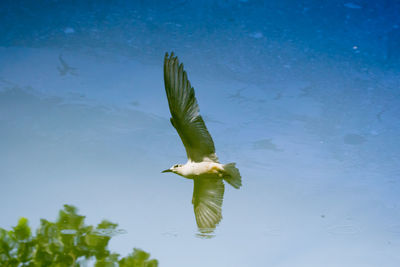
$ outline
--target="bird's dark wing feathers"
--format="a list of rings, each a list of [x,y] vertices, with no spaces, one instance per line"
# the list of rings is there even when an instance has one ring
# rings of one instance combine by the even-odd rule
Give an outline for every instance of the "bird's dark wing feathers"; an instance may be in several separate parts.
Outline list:
[[[222,217],[222,208],[224,192],[224,184],[222,180],[214,177],[208,178],[203,177],[194,179],[194,185],[192,203],[193,204],[196,221],[200,232],[212,232],[215,228],[217,224],[221,221]]]
[[[165,88],[172,117],[171,118],[171,122],[181,138],[186,150],[188,158],[193,161],[198,162],[205,160],[207,158],[213,161],[218,161],[218,160],[215,154],[215,149],[213,141],[208,131],[202,118],[199,114],[199,108],[195,96],[195,92],[188,79],[186,73],[183,68],[183,64],[179,64],[177,57],[176,58],[172,52],[170,56],[166,52],[164,63],[164,76]]]

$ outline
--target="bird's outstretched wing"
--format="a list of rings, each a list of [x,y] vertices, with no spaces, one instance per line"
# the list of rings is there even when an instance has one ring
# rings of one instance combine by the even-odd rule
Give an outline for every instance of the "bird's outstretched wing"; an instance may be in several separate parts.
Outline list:
[[[215,149],[213,141],[208,131],[202,118],[199,114],[199,109],[194,90],[189,81],[186,73],[183,68],[183,64],[179,64],[178,59],[171,52],[170,58],[166,52],[164,63],[164,76],[165,88],[172,117],[171,118],[171,123],[177,131],[185,147],[189,159],[196,162],[200,162],[205,160],[218,161],[218,160],[215,154]]]
[[[200,232],[205,233],[209,233],[213,231],[222,218],[222,207],[224,192],[224,184],[222,180],[214,177],[212,178],[207,178],[204,177],[200,178],[194,178],[194,186],[192,202],[194,207],[194,211],[197,224]]]

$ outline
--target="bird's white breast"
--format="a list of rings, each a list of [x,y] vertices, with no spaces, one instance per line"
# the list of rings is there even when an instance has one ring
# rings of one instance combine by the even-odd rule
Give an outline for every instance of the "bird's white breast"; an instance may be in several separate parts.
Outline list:
[[[180,171],[180,174],[185,177],[190,178],[199,177],[197,176],[206,175],[217,174],[222,171],[223,171],[223,165],[219,163],[213,162],[190,162],[190,161],[183,165]]]

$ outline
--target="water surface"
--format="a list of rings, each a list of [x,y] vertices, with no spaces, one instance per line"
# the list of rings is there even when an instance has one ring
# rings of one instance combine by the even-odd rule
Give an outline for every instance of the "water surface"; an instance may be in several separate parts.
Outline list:
[[[106,1],[48,1],[2,1],[0,21],[0,181],[0,227],[9,228],[22,216],[28,217],[33,228],[39,225],[39,218],[55,219],[58,210],[66,203],[77,206],[91,224],[106,218],[116,222],[127,232],[113,238],[110,248],[124,256],[137,246],[147,251],[164,266],[395,266],[399,263],[400,230],[400,129],[399,54],[396,48],[400,43],[400,6],[392,1],[333,1],[323,4],[317,1],[267,3],[263,1],[180,1],[159,3],[155,1],[116,1],[111,4]],[[239,191],[226,185],[222,211],[223,219],[211,238],[199,237],[191,203],[193,188],[192,181],[159,172],[176,163],[186,163],[186,154],[178,136],[169,122],[169,112],[164,90],[162,67],[164,54],[173,50],[184,64],[196,93],[203,117],[214,140],[221,162],[236,162],[243,176],[243,186]]]

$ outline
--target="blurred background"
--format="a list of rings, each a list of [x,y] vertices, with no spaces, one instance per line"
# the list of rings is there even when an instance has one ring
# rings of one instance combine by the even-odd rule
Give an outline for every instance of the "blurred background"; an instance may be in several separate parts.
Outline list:
[[[355,0],[320,1],[316,0],[294,1],[220,0],[140,1],[2,0],[0,4],[0,203],[0,227],[11,228],[21,215],[29,218],[31,226],[38,227],[40,218],[55,219],[63,203],[77,206],[88,222],[94,224],[105,218],[118,223],[128,233],[115,236],[111,242],[111,250],[127,255],[134,246],[146,250],[164,266],[398,266],[400,243],[400,2],[395,0],[367,1]],[[196,94],[203,117],[212,136],[221,162],[236,162],[244,181],[240,191],[226,185],[222,221],[211,238],[199,238],[191,202],[193,185],[192,181],[159,172],[178,162],[186,163],[186,152],[169,120],[170,116],[163,82],[163,61],[165,52],[174,51],[185,67]]]

